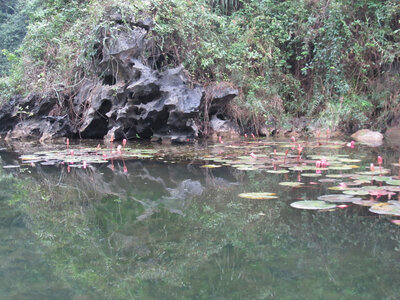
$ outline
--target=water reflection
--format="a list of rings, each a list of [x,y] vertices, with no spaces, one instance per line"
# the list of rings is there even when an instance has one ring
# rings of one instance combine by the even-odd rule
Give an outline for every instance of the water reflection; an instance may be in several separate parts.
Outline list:
[[[226,167],[208,170],[193,164],[181,162],[172,164],[154,161],[126,161],[125,166],[130,172],[124,172],[123,162],[114,162],[114,172],[108,165],[96,165],[83,169],[72,168],[68,174],[66,167],[40,166],[11,171],[21,179],[15,180],[2,174],[3,207],[1,216],[2,266],[1,294],[9,297],[13,295],[7,288],[17,291],[16,299],[25,298],[32,291],[44,298],[63,299],[271,299],[395,299],[399,292],[399,228],[380,218],[369,213],[365,208],[353,206],[347,209],[328,212],[311,212],[294,210],[287,204],[295,198],[312,198],[325,192],[325,187],[307,183],[308,189],[281,189],[277,184],[282,180],[296,180],[296,174],[267,176],[263,171],[242,172]],[[279,200],[253,201],[237,198],[239,192],[263,190],[266,186],[271,191],[279,192]],[[2,153],[3,159],[10,163],[15,157]],[[24,287],[18,286],[16,282],[22,282]],[[20,264],[19,271],[12,270]],[[15,205],[7,205],[11,199]]]

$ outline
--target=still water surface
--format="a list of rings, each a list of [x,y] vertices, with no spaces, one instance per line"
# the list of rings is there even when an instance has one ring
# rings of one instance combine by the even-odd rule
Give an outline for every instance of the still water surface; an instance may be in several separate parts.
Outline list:
[[[265,169],[241,170],[220,162],[220,168],[201,168],[214,158],[217,162],[228,150],[217,145],[175,146],[166,151],[164,146],[145,144],[134,144],[136,148],[164,149],[163,155],[99,164],[89,164],[86,169],[73,167],[68,171],[65,165],[23,165],[20,156],[38,151],[39,146],[24,147],[4,145],[0,153],[2,166],[0,176],[0,299],[280,299],[400,299],[400,227],[389,222],[397,217],[374,215],[365,207],[351,204],[347,208],[328,211],[308,211],[291,208],[290,203],[304,199],[315,200],[318,196],[338,192],[327,189],[347,179],[343,177],[334,183],[321,183],[318,178],[299,177],[300,170],[282,174],[267,173],[271,166],[264,164]],[[385,165],[395,176],[398,171],[391,163],[397,161],[399,153],[390,149],[359,146],[354,149],[331,147],[316,149],[305,149],[301,159],[306,160],[308,154],[342,155],[363,160],[355,164],[365,171],[378,154],[383,156]],[[273,149],[290,148],[290,142],[259,147],[240,145],[241,155],[273,156]],[[239,199],[238,194],[243,192],[274,192],[279,199],[261,200]],[[299,181],[305,184],[298,188],[279,186],[280,181]],[[324,174],[349,174],[355,170],[331,170]],[[6,168],[18,164],[20,168]]]

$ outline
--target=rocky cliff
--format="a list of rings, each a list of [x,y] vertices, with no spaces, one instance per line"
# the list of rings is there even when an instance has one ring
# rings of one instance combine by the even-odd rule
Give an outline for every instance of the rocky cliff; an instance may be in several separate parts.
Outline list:
[[[224,86],[214,89],[218,91],[207,98],[206,112],[204,108],[205,90],[201,85],[192,83],[182,66],[161,71],[151,67],[146,53],[149,53],[149,42],[148,35],[153,25],[152,18],[133,19],[127,24],[118,13],[111,13],[109,17],[113,19],[115,26],[112,30],[113,38],[109,39],[106,31],[101,32],[95,45],[96,54],[92,57],[94,75],[90,78],[86,78],[73,90],[58,91],[51,95],[30,95],[26,97],[16,97],[0,109],[0,133],[11,139],[30,138],[43,140],[61,137],[90,138],[112,138],[118,139],[145,138],[168,139],[172,141],[183,142],[197,138],[200,134],[199,129],[204,119],[210,120],[221,114],[222,109],[238,94],[237,90]]]

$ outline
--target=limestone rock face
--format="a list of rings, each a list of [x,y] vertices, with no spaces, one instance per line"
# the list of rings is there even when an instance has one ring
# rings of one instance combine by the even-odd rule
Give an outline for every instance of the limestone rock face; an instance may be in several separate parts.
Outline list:
[[[54,110],[58,100],[57,98],[49,97],[42,97],[39,95],[34,94],[26,97],[25,98],[19,97],[14,98],[0,109],[0,133],[7,133],[6,138],[11,139],[30,138],[44,140],[51,138],[55,138],[68,135],[71,131],[69,119],[67,115],[55,115]]]
[[[203,96],[204,90],[200,85],[189,86],[183,67],[174,68],[161,73],[153,70],[136,61],[131,68],[133,73],[138,74],[127,83],[118,81],[113,85],[104,85],[99,82],[86,82],[81,89],[74,102],[75,110],[78,114],[82,114],[84,122],[75,128],[81,138],[102,138],[113,134],[116,139],[141,137],[142,138],[149,138],[153,136],[168,136],[177,141],[196,138],[199,134],[195,122]]]
[[[380,132],[372,131],[368,129],[361,129],[363,130],[359,130],[350,136],[356,141],[359,142],[364,143],[371,146],[378,146],[382,145],[384,136]]]
[[[203,107],[205,91],[201,85],[191,83],[182,66],[161,71],[154,69],[145,54],[149,52],[148,33],[154,25],[152,19],[144,16],[142,20],[129,20],[130,28],[121,20],[122,16],[116,11],[111,11],[109,17],[115,24],[111,34],[105,30],[100,30],[99,42],[95,46],[96,53],[93,57],[94,72],[97,76],[85,80],[70,94],[57,93],[53,95],[31,95],[25,98],[17,97],[0,109],[0,133],[8,133],[8,138],[32,138],[41,140],[59,137],[94,138],[109,138],[113,135],[116,139],[131,138],[151,138],[168,139],[173,142],[181,142],[195,139],[199,134],[199,112]],[[220,113],[239,92],[228,85],[215,89],[211,99],[212,106],[208,107],[209,115]]]

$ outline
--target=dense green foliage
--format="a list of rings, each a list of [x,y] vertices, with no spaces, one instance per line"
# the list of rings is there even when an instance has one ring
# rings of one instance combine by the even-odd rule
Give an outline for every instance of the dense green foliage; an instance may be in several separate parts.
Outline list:
[[[24,36],[26,31],[27,19],[26,11],[23,6],[23,1],[13,0],[5,0],[0,3],[0,51],[2,50],[3,55],[0,55],[0,76],[5,75],[9,67],[9,63],[7,59],[12,60],[16,57],[12,54],[18,48]]]
[[[115,25],[106,18],[110,7],[118,8],[126,14],[147,11],[155,19],[153,56],[156,67],[161,68],[167,65],[184,64],[194,80],[206,83],[213,81],[227,81],[240,89],[240,97],[228,114],[244,125],[250,126],[257,131],[263,124],[289,127],[292,117],[304,117],[315,120],[315,126],[355,130],[363,126],[374,126],[382,130],[399,112],[400,28],[400,3],[395,0],[384,1],[370,0],[279,1],[275,0],[224,0],[218,1],[196,0],[173,0],[127,1],[122,4],[118,1],[60,1],[46,1],[26,0],[31,10],[28,32],[17,54],[18,58],[11,54],[7,55],[14,62],[10,77],[0,80],[0,89],[4,97],[16,92],[61,90],[76,85],[84,76],[91,76],[91,57],[95,52],[93,48],[100,28],[109,28]]]
[[[161,35],[173,37],[166,49],[181,62],[185,63],[196,78],[230,81],[241,89],[243,103],[249,112],[248,116],[255,120],[262,115],[261,122],[278,119],[282,121],[293,116],[320,116],[321,125],[325,127],[336,127],[343,121],[345,126],[363,125],[371,117],[382,116],[386,122],[388,116],[381,114],[398,105],[399,53],[400,29],[399,18],[400,4],[396,1],[271,1],[242,1],[242,7],[228,16],[215,10],[186,1],[171,0],[169,5],[159,7],[157,17],[158,31]],[[242,118],[246,115],[240,112]]]

